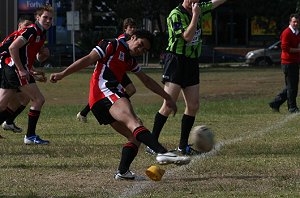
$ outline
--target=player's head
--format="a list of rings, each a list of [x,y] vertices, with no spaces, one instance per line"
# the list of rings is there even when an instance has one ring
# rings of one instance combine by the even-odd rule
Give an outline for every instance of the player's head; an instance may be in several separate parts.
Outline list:
[[[45,5],[47,6],[43,6],[37,9],[35,15],[36,19],[43,28],[47,30],[51,27],[53,18],[53,12],[54,14],[53,8],[49,5]]]
[[[123,25],[123,29],[126,34],[130,36],[132,36],[135,31],[136,31],[136,26],[137,28],[135,20],[132,18],[126,18],[125,20],[124,18]]]
[[[153,43],[153,34],[148,31],[144,30],[138,30],[134,32],[129,41],[127,41],[129,48],[130,54],[133,56],[139,56],[149,51]]]
[[[297,14],[292,14],[290,15],[289,24],[290,26],[295,29],[298,29],[299,25],[299,15]]]
[[[27,26],[33,23],[30,17],[31,16],[23,15],[25,16],[21,16],[18,20],[18,30],[22,29]]]

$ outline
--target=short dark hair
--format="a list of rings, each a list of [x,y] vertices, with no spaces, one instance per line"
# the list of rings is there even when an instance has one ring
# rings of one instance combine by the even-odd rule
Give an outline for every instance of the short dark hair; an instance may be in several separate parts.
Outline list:
[[[135,27],[136,27],[136,23],[134,19],[132,18],[126,18],[125,20],[124,18],[123,25],[123,30],[125,30],[129,25]]]
[[[289,19],[290,19],[291,22],[292,18],[300,19],[299,18],[299,14],[295,13],[293,13],[294,14],[291,14]]]
[[[22,23],[27,20],[29,21],[33,21],[33,18],[29,15],[22,15],[24,16],[20,16],[18,20],[18,24]]]
[[[35,13],[35,18],[36,16],[40,16],[45,12],[43,11],[47,11],[51,13],[54,13],[54,9],[51,7],[52,6],[48,4],[44,6],[38,8]]]
[[[141,29],[136,31],[132,34],[134,35],[138,38],[144,38],[148,40],[151,46],[151,49],[153,45],[154,35],[150,32],[146,30],[142,29]]]

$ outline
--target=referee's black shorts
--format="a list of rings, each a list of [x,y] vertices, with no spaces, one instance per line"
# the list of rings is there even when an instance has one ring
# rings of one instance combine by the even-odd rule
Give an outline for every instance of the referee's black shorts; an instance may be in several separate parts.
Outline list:
[[[174,53],[167,52],[165,55],[163,75],[162,78],[162,83],[169,82],[171,82],[180,85],[182,89],[183,88],[199,84],[199,66],[198,59],[196,58],[189,58],[183,55],[174,54]]]

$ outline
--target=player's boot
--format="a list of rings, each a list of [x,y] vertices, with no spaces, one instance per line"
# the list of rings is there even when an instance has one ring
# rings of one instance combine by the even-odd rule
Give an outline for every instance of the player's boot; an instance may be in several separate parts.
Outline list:
[[[21,133],[22,132],[22,128],[21,128],[17,126],[16,126],[14,122],[11,124],[7,124],[7,123],[5,120],[2,124],[2,128],[5,130],[10,130],[16,133]]]
[[[156,159],[159,164],[163,164],[163,165],[167,164],[171,164],[172,163],[178,165],[184,165],[189,163],[190,161],[190,157],[186,156],[180,156],[172,152],[166,152],[168,153],[157,154],[157,155]]]
[[[39,144],[46,145],[50,143],[48,140],[43,140],[37,135],[35,135],[28,137],[25,135],[24,139],[24,143],[27,145],[32,144]]]
[[[84,123],[87,123],[87,117],[86,116],[82,116],[80,112],[77,114],[77,120]]]
[[[135,179],[135,175],[132,171],[128,170],[126,173],[122,174],[118,171],[117,172],[114,177],[116,180],[133,180]]]

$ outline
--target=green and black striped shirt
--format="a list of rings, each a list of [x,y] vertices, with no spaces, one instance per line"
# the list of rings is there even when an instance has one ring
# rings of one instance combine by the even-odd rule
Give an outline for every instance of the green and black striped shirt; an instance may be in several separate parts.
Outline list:
[[[201,10],[201,14],[198,21],[197,28],[195,35],[191,42],[187,43],[182,37],[182,33],[186,30],[189,25],[191,21],[191,15],[187,11],[182,5],[177,6],[176,8],[172,10],[167,19],[168,33],[168,46],[166,50],[177,54],[181,54],[187,57],[192,58],[196,58],[200,57],[202,40],[201,39],[201,27],[203,15],[211,11],[212,7],[212,2],[202,2],[200,4]]]

